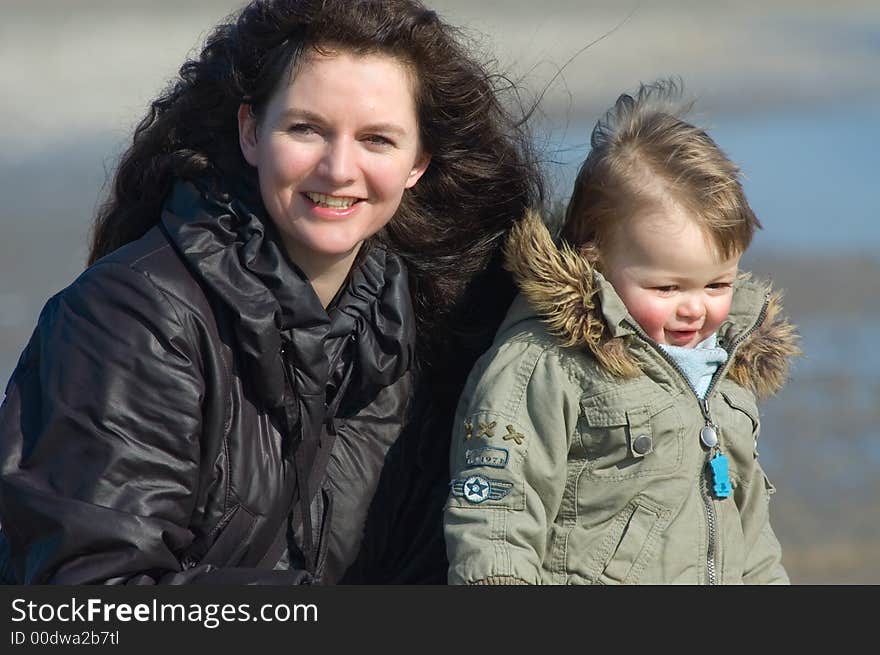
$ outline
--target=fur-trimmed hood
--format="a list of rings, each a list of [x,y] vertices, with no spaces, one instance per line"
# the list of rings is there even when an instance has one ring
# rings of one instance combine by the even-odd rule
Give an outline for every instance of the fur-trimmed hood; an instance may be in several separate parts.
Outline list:
[[[505,266],[513,275],[522,294],[529,304],[531,313],[538,315],[548,329],[565,347],[588,348],[603,369],[616,376],[633,377],[641,374],[641,366],[628,347],[628,338],[636,334],[635,323],[610,283],[586,260],[565,244],[558,248],[540,217],[532,212],[514,227],[505,245]],[[787,380],[791,358],[800,354],[799,339],[794,327],[781,314],[781,293],[772,291],[769,283],[753,280],[748,273],[741,273],[734,284],[734,297],[729,317],[718,329],[718,344],[734,352],[728,373],[730,378],[762,399],[775,394]]]

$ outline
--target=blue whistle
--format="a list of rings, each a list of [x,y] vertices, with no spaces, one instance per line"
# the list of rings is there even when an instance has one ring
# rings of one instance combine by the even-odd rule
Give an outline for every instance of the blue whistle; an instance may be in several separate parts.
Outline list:
[[[709,462],[712,473],[714,494],[719,498],[725,498],[729,496],[731,492],[731,487],[728,469],[728,461],[725,455],[719,452]]]

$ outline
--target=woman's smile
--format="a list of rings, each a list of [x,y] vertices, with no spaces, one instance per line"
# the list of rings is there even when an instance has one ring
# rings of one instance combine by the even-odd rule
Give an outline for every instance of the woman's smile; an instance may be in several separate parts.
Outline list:
[[[323,208],[328,208],[340,210],[344,210],[349,208],[361,199],[348,196],[336,196],[312,192],[305,192],[304,195],[318,207]]]

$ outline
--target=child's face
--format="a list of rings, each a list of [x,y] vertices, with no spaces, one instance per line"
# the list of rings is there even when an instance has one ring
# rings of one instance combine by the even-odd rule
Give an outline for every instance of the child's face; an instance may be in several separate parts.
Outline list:
[[[601,270],[623,301],[631,315],[651,338],[662,344],[691,348],[715,332],[728,315],[732,297],[732,284],[736,275],[740,254],[724,260],[686,210],[674,205],[656,206],[638,209],[611,237],[602,252]]]

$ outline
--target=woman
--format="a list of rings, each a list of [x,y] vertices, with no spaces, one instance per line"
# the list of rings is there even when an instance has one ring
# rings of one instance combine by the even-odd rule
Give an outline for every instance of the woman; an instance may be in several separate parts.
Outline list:
[[[542,197],[526,134],[504,109],[491,77],[436,14],[413,0],[263,0],[246,5],[232,22],[216,27],[198,58],[182,65],[179,78],[154,102],[118,166],[110,197],[97,217],[88,270],[48,302],[12,376],[0,414],[0,561],[6,581],[21,583],[232,583],[441,582],[444,568],[440,511],[445,497],[447,440],[455,401],[470,365],[489,342],[513,292],[499,265],[498,247],[510,226]]]

